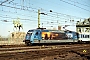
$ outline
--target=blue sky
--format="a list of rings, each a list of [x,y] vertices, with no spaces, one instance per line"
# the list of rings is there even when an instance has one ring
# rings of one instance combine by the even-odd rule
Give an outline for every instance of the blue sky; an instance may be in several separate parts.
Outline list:
[[[0,35],[3,36],[7,36],[12,32],[14,32],[13,27],[13,22],[11,21],[18,19],[16,18],[20,18],[20,20],[23,25],[23,27],[24,29],[20,31],[22,31],[26,32],[30,29],[34,29],[38,27],[38,9],[40,9],[41,14],[42,12],[46,14],[48,15],[44,15],[40,14],[40,21],[41,25],[39,26],[43,27],[41,26],[48,28],[48,29],[53,28],[57,28],[57,26],[58,24],[62,26],[64,26],[66,24],[71,26],[67,27],[67,29],[74,30],[75,30],[75,24],[77,20],[78,22],[81,18],[82,22],[84,20],[83,18],[87,19],[88,18],[90,17],[90,0],[10,0],[6,2],[1,5],[0,6]],[[10,22],[3,22],[3,20],[7,20]],[[1,3],[2,2],[6,0],[0,0],[0,5]],[[74,22],[70,22],[70,20],[74,20]],[[52,12],[49,11],[52,10]],[[26,7],[23,7],[24,6]],[[65,22],[66,21],[68,22]],[[54,23],[51,23],[52,22]],[[51,27],[52,26],[54,27]]]

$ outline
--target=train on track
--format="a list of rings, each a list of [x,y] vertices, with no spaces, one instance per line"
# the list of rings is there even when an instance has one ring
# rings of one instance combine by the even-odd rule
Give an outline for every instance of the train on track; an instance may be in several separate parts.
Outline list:
[[[30,45],[38,43],[38,44],[42,44],[43,42],[43,44],[48,43],[77,43],[86,42],[90,42],[90,33],[88,34],[77,33],[77,32],[66,30],[67,31],[59,30],[50,30],[42,28],[40,28],[36,29],[28,30],[27,35],[26,33],[25,40],[24,41],[26,45]]]

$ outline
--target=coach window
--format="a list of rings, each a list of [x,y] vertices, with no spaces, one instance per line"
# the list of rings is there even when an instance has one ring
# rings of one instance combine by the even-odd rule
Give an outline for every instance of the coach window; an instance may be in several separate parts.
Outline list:
[[[87,35],[85,35],[85,38],[87,38]]]
[[[79,38],[82,38],[81,35],[82,34],[79,34]]]
[[[83,34],[83,38],[86,38],[84,36]]]
[[[89,35],[87,35],[87,38],[89,38]]]
[[[83,38],[83,35],[81,33],[81,38]]]
[[[81,35],[81,34],[77,37],[82,38]]]
[[[87,35],[85,35],[85,38],[87,38]]]

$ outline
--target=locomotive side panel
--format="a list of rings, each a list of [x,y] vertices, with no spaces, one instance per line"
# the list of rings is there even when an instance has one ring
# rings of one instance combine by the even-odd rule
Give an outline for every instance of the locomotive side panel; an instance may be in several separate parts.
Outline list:
[[[45,30],[41,32],[41,35],[42,39],[40,41],[36,40],[34,40],[34,43],[61,43],[74,42],[78,42],[77,33],[75,32],[67,32],[55,30],[54,31],[52,30],[45,31]]]

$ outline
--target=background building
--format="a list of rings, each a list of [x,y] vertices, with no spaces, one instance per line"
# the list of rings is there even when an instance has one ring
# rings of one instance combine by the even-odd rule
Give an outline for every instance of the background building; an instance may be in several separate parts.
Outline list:
[[[86,19],[85,20],[81,22],[82,21],[77,21],[76,26],[76,31],[79,33],[90,33],[90,18]]]

